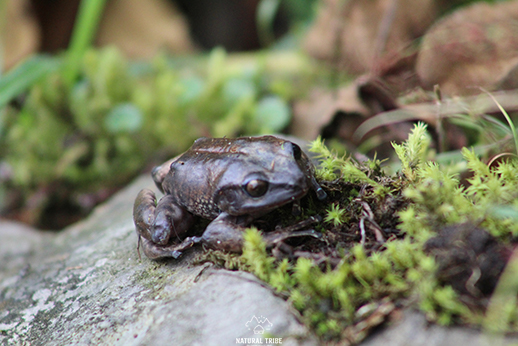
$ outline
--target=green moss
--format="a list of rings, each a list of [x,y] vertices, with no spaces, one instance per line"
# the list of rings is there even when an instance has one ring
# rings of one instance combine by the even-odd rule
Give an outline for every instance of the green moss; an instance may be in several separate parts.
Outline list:
[[[244,268],[259,277],[288,299],[301,314],[303,320],[322,340],[345,339],[359,341],[365,336],[368,329],[358,332],[353,327],[364,320],[363,311],[368,307],[377,307],[389,302],[417,307],[432,321],[442,325],[457,323],[481,324],[484,320],[485,304],[466,304],[467,300],[449,284],[438,279],[438,266],[435,259],[423,250],[425,243],[444,227],[467,222],[482,226],[505,245],[516,233],[516,213],[518,190],[518,165],[514,162],[504,162],[493,169],[482,163],[472,151],[463,150],[464,159],[472,174],[469,187],[461,186],[458,175],[450,173],[449,167],[426,161],[433,153],[429,148],[424,126],[418,124],[405,144],[395,146],[402,163],[404,175],[386,176],[375,161],[360,164],[344,157],[339,158],[326,148],[320,140],[313,142],[312,150],[319,154],[324,164],[316,171],[320,180],[341,181],[342,191],[329,190],[331,201],[315,211],[326,214],[325,220],[331,228],[325,229],[326,235],[336,229],[347,232],[347,227],[359,222],[358,210],[352,200],[368,203],[376,216],[388,200],[400,201],[404,197],[408,203],[400,203],[398,209],[400,234],[385,241],[382,246],[373,246],[373,240],[339,249],[342,255],[338,264],[319,264],[313,259],[300,257],[295,260],[277,259],[270,255],[260,233],[255,228],[245,232],[245,245],[242,257]],[[496,323],[499,331],[516,330],[517,313],[516,304],[504,307],[495,299],[491,312],[492,316],[505,316],[504,326],[498,323],[502,318],[486,318],[485,324],[490,331]],[[499,283],[501,297],[514,302],[517,298],[515,279],[509,274],[510,284]],[[496,206],[512,208],[505,213],[494,212]],[[385,192],[377,195],[376,190]]]
[[[343,224],[347,221],[346,210],[341,208],[340,208],[338,204],[332,204],[328,210],[327,209],[327,214],[324,220],[326,222],[331,223],[335,226],[338,226]]]

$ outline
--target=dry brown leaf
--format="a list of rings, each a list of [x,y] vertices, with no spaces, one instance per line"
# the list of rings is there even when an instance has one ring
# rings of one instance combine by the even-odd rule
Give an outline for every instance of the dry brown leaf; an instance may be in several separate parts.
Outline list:
[[[444,94],[459,95],[476,94],[480,92],[479,86],[493,91],[498,87],[512,87],[517,84],[514,70],[518,63],[518,1],[511,1],[491,4],[481,2],[465,8],[460,9],[436,23],[423,38],[422,47],[419,53],[416,67],[416,71],[423,87],[429,89],[438,84]]]
[[[425,32],[437,17],[442,7],[437,1],[429,0],[416,1],[412,0],[351,0],[347,1],[337,0],[325,0],[322,5],[317,20],[308,34],[305,45],[306,50],[313,56],[322,59],[333,62],[344,68],[349,72],[355,74],[361,74],[378,70],[383,70],[385,65],[391,65],[407,56],[410,45]]]
[[[378,113],[395,109],[399,106],[381,80],[365,76],[358,79],[347,87],[332,91],[314,91],[309,99],[297,102],[294,106],[294,116],[290,133],[307,140],[314,140],[319,134],[324,138],[340,138],[347,146],[349,151],[355,151],[365,138],[355,138],[354,134],[359,126],[368,118]],[[389,123],[384,129],[379,128],[369,134],[372,137],[377,136],[376,141],[373,145],[374,151],[385,153],[387,147],[391,150],[390,141],[404,139],[411,127],[406,127],[399,124],[393,128]]]
[[[308,99],[296,102],[294,106],[294,115],[290,130],[292,135],[308,140],[313,140],[319,135],[321,135],[325,128],[331,125],[338,112],[351,115],[357,125],[350,127],[354,130],[371,112],[358,96],[358,88],[356,84],[351,84],[350,86],[334,91],[314,90]]]
[[[186,21],[172,5],[169,1],[159,0],[126,0],[122,1],[108,1],[98,34],[97,45],[115,45],[125,52],[128,56],[135,58],[151,58],[161,49],[174,53],[185,53],[193,50],[193,45],[190,38]]]

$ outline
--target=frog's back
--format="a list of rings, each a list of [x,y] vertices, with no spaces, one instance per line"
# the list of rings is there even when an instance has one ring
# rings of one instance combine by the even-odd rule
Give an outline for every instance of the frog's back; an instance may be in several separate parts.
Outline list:
[[[259,143],[259,141],[246,138],[231,139],[223,138],[201,138],[196,140],[192,147],[171,163],[169,175],[163,185],[165,192],[174,195],[177,202],[182,205],[192,213],[208,219],[213,219],[221,212],[214,202],[215,195],[221,178],[227,171],[234,172],[236,168],[250,157],[253,143]]]
[[[245,182],[245,178],[252,172],[259,172],[275,177],[274,168],[289,174],[301,174],[292,157],[284,159],[290,152],[285,150],[286,141],[272,136],[264,136],[262,137],[245,137],[233,139],[223,138],[201,138],[195,141],[192,147],[171,164],[170,172],[163,186],[166,193],[174,195],[177,202],[182,205],[192,213],[210,219],[214,218],[221,212],[214,201],[219,190],[223,186],[233,185],[240,186]],[[290,168],[284,168],[283,164],[291,163],[296,165]]]
[[[252,155],[257,153],[257,151],[264,151],[269,152],[276,151],[275,148],[283,145],[286,141],[273,136],[264,136],[260,137],[251,137],[229,138],[200,138],[196,140],[190,149],[186,154],[207,155],[223,156],[240,155]]]

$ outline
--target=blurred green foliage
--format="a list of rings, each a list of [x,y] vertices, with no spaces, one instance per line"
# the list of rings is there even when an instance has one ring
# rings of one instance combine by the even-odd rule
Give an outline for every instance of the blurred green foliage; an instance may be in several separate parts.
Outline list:
[[[12,173],[3,189],[20,189],[26,198],[39,189],[57,183],[77,192],[91,192],[104,187],[119,186],[137,175],[147,164],[168,158],[186,149],[199,136],[232,136],[279,132],[287,126],[291,117],[290,99],[304,92],[306,83],[293,83],[298,79],[311,75],[311,66],[302,56],[292,54],[241,56],[228,58],[224,50],[216,49],[207,57],[179,63],[159,55],[152,62],[138,65],[130,64],[114,47],[100,50],[90,50],[85,53],[80,66],[78,80],[70,88],[59,69],[42,66],[46,73],[36,74],[34,63],[23,64],[6,76],[5,89],[0,79],[0,91],[8,90],[5,101],[21,90],[15,84],[6,82],[19,76],[38,77],[29,83],[34,83],[21,102],[21,107],[7,106],[0,115],[0,159]],[[54,60],[40,59],[40,65],[55,64],[58,58]]]

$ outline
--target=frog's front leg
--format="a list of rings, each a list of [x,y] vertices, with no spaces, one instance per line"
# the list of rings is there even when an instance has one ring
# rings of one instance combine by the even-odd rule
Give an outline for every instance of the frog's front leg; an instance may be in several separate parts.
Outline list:
[[[232,216],[226,213],[222,213],[208,225],[200,240],[196,239],[196,242],[200,241],[206,246],[215,249],[238,253],[242,252],[244,242],[243,233],[246,227],[254,219],[249,216]],[[272,247],[288,239],[298,237],[306,237],[321,238],[321,234],[313,230],[299,230],[319,221],[318,217],[311,217],[310,219],[302,221],[290,227],[280,230],[264,233],[263,238],[266,243],[267,247]]]
[[[151,258],[166,257],[177,257],[171,253],[171,246],[167,246],[172,241],[171,237],[176,237],[178,241],[181,241],[193,222],[193,216],[183,208],[175,203],[171,195],[164,196],[157,204],[155,195],[150,189],[144,189],[139,192],[134,204],[133,215],[137,233],[142,238],[142,247],[146,256]]]
[[[243,242],[244,244],[243,236],[243,232],[246,228],[242,225],[248,225],[252,220],[252,218],[247,216],[233,216],[223,212],[209,224],[201,237],[202,244],[210,248],[220,250],[239,253],[242,252]]]

